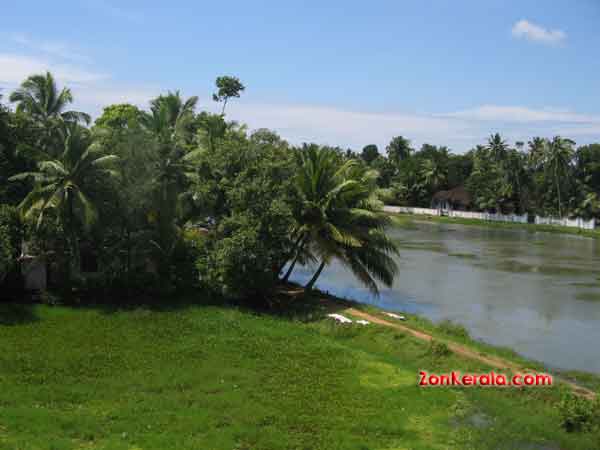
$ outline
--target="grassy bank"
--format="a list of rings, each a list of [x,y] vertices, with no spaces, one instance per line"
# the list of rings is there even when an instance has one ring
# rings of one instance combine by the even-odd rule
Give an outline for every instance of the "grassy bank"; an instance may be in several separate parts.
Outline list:
[[[414,220],[436,222],[436,223],[459,224],[471,226],[476,226],[492,228],[507,229],[520,229],[532,232],[543,232],[576,235],[593,238],[600,238],[600,229],[592,230],[584,230],[575,228],[550,225],[522,224],[518,223],[492,222],[473,219],[457,218],[421,215],[410,215],[402,213],[388,213],[394,217],[399,224],[405,224]]]
[[[383,326],[341,326],[324,317],[326,310],[322,307],[284,308],[266,313],[234,307],[198,303],[182,304],[164,310],[145,307],[122,309],[3,305],[0,311],[0,448],[39,449],[157,449],[161,448],[260,449],[499,449],[591,449],[600,447],[600,435],[591,433],[567,433],[561,427],[557,408],[561,393],[555,388],[517,390],[512,388],[424,389],[416,386],[418,370],[478,372],[489,370],[483,364],[438,351],[436,347]],[[453,331],[437,330],[451,337]]]

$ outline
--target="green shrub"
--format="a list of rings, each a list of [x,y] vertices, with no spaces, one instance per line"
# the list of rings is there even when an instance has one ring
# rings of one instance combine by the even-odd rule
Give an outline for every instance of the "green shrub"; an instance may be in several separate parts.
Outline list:
[[[199,275],[196,263],[202,248],[204,248],[207,237],[206,232],[193,228],[184,230],[182,238],[175,247],[172,257],[170,275],[170,281],[174,289],[179,291],[193,288],[198,285]]]
[[[0,205],[0,283],[2,283],[6,277],[16,266],[17,259],[20,252],[20,247],[22,228],[20,224],[19,218],[15,208],[7,205]]]
[[[439,357],[444,357],[448,356],[452,353],[446,343],[438,341],[432,339],[429,346],[428,353],[434,357],[438,358]]]
[[[451,320],[444,320],[438,324],[438,330],[445,334],[449,336],[457,337],[463,339],[469,339],[469,333],[467,329],[463,326],[450,321]]]
[[[262,217],[248,212],[235,213],[224,220],[208,241],[197,261],[201,281],[214,291],[227,297],[261,297],[278,282],[277,269],[289,244],[289,232],[292,214],[286,206],[276,202],[267,209]]]
[[[558,405],[561,422],[561,426],[568,432],[588,432],[600,429],[600,397],[596,397],[593,401],[576,395],[569,390],[565,390]]]

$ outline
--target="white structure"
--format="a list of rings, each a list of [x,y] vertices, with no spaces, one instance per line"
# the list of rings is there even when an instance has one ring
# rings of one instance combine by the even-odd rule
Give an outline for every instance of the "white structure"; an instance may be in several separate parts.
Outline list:
[[[46,264],[44,258],[34,257],[26,257],[21,260],[21,272],[24,278],[25,290],[30,291],[41,291],[46,289],[47,285],[47,281]]]
[[[571,227],[588,230],[593,230],[595,227],[595,219],[593,218],[587,221],[581,218],[576,218],[572,219],[566,218],[561,219],[550,217],[545,217],[535,216],[535,223],[539,225],[554,225],[567,227]]]
[[[476,219],[486,221],[504,222],[517,223],[521,223],[525,224],[528,223],[528,218],[527,214],[521,215],[512,214],[508,215],[487,213],[483,212],[457,211],[451,211],[446,214],[450,217],[455,217],[471,219]]]
[[[510,215],[494,214],[482,212],[461,211],[412,207],[398,206],[384,206],[384,211],[391,213],[402,213],[419,215],[438,216],[443,216],[490,221],[527,223],[527,214],[519,216],[514,214]]]
[[[384,206],[383,211],[391,213],[401,213],[423,215],[440,216],[440,210],[436,209],[424,208],[413,207],[397,206]]]
[[[390,213],[401,213],[432,216],[444,216],[485,221],[515,223],[528,224],[528,214],[519,215],[513,214],[506,215],[482,212],[464,211],[399,206],[384,206],[384,211]],[[595,227],[595,219],[591,219],[587,221],[581,218],[568,219],[568,218],[559,219],[551,217],[547,218],[535,216],[535,224],[542,225],[553,225],[583,229],[592,231]]]
[[[344,324],[348,323],[352,323],[352,320],[340,314],[328,314],[327,316],[331,318],[340,323]]]

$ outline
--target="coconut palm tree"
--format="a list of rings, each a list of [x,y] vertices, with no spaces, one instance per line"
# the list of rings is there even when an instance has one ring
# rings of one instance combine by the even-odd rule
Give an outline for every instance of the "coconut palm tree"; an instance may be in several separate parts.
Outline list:
[[[171,255],[174,250],[180,234],[179,228],[176,222],[180,204],[179,199],[187,180],[188,168],[186,157],[189,153],[193,139],[194,110],[198,101],[198,97],[191,97],[185,101],[178,91],[160,96],[150,102],[150,113],[145,113],[141,118],[141,124],[154,138],[158,151],[156,162],[155,195],[156,210],[153,215],[154,221],[157,226],[157,237],[151,242],[157,250],[157,258],[160,262],[161,271],[165,277]]]
[[[181,97],[179,90],[175,92],[169,92],[165,95],[161,95],[150,102],[151,109],[150,114],[146,113],[142,119],[142,124],[160,140],[169,144],[178,144],[189,143],[192,131],[190,127],[194,118],[194,113],[198,100],[198,96],[193,96],[185,100]]]
[[[546,140],[544,150],[544,166],[547,174],[553,178],[557,193],[558,211],[560,219],[562,217],[561,190],[561,178],[568,180],[571,165],[575,152],[574,148],[575,142],[569,139],[562,138],[557,136],[551,140]]]
[[[426,159],[422,162],[420,170],[420,174],[423,179],[424,184],[429,187],[430,191],[433,192],[440,186],[445,183],[446,179],[446,174],[444,169],[441,165],[437,160],[432,158],[433,159]]]
[[[386,149],[389,159],[391,160],[397,165],[402,161],[410,157],[413,152],[410,141],[402,136],[393,137]]]
[[[60,92],[54,78],[50,72],[46,72],[46,74],[38,74],[30,76],[22,83],[20,88],[14,91],[10,96],[10,101],[17,104],[17,112],[25,112],[43,124],[47,124],[52,121],[60,118],[66,122],[80,122],[89,124],[90,120],[90,116],[86,113],[66,110],[67,106],[74,101],[70,89],[64,87]]]
[[[498,162],[504,161],[507,155],[508,148],[508,144],[504,141],[499,133],[494,133],[496,134],[491,135],[488,141],[486,148],[490,153],[494,160]]]
[[[37,133],[37,149],[32,149],[38,158],[44,159],[48,157],[57,158],[62,150],[62,136],[65,130],[59,131],[67,123],[82,123],[89,124],[90,116],[82,112],[67,110],[67,106],[73,102],[72,92],[67,88],[59,89],[54,78],[49,71],[44,74],[38,74],[28,77],[17,90],[11,93],[9,98],[11,102],[17,103],[17,111],[29,115],[40,129]]]
[[[528,143],[529,148],[528,159],[528,164],[530,168],[534,171],[538,170],[542,166],[544,158],[545,146],[546,140],[540,137],[535,137],[530,141]]]
[[[61,131],[63,147],[59,157],[38,162],[37,171],[21,173],[10,178],[11,182],[32,177],[36,185],[19,206],[19,210],[25,219],[35,219],[38,229],[48,217],[55,217],[65,233],[71,258],[68,272],[69,276],[72,268],[78,267],[79,255],[77,233],[81,228],[88,229],[95,221],[97,217],[96,209],[86,190],[86,182],[95,177],[117,175],[109,166],[119,157],[112,155],[106,155],[98,141],[94,142],[89,131],[74,123],[69,123]]]
[[[391,223],[389,217],[382,213],[382,203],[376,198],[377,186],[377,172],[363,167],[356,160],[342,161],[334,150],[311,145],[298,152],[298,171],[296,182],[302,201],[300,206],[299,233],[303,238],[292,264],[301,256],[304,246],[308,246],[312,255],[320,261],[318,269],[306,286],[306,290],[311,290],[325,267],[334,258],[346,266],[374,293],[378,292],[376,279],[390,286],[398,267],[390,255],[397,252],[396,245],[385,235],[385,227]]]

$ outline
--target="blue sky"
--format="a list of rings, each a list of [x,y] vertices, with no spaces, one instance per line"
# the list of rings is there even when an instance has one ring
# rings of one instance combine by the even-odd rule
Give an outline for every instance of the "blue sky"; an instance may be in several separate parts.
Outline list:
[[[229,118],[246,122],[252,128],[269,127],[294,143],[312,141],[357,149],[374,142],[382,150],[393,135],[405,135],[418,145],[424,142],[450,146],[455,152],[463,152],[498,130],[511,142],[541,135],[565,134],[581,144],[600,140],[600,0],[547,1],[505,0],[304,1],[300,2],[264,1],[228,2],[129,0],[30,1],[9,3],[3,7],[4,25],[0,35],[0,85],[6,94],[30,73],[50,69],[75,92],[79,108],[98,115],[102,105],[127,101],[144,107],[149,99],[161,91],[179,89],[186,95],[199,95],[203,109],[217,110],[210,97],[216,75],[235,74],[247,85],[247,92],[228,109]]]

